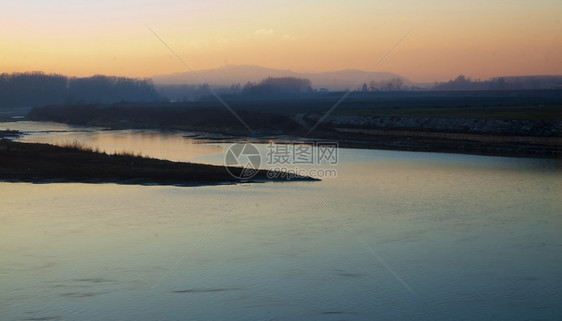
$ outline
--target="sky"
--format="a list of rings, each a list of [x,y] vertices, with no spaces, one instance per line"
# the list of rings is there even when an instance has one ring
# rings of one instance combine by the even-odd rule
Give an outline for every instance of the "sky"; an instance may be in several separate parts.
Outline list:
[[[270,1],[140,0],[0,0],[0,72],[40,71],[75,76],[102,74],[135,77],[145,77],[187,71],[184,67],[147,27],[153,30],[194,70],[217,68],[228,64],[253,65],[304,72],[317,72],[347,69],[369,70],[412,28],[411,32],[373,71],[395,72],[416,82],[446,81],[462,74],[475,79],[486,79],[497,76],[522,75],[562,74],[562,0],[498,0],[448,1],[426,0],[363,1],[301,0]]]

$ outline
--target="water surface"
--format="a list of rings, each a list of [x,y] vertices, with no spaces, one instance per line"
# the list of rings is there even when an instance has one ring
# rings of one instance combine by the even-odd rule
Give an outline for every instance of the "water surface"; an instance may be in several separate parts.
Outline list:
[[[429,320],[559,320],[562,316],[562,206],[560,202],[562,175],[556,161],[462,155],[341,149],[336,178],[310,183],[305,182],[203,187],[128,186],[112,184],[50,184],[0,183],[0,318],[7,320],[131,320],[148,319],[171,320],[387,320],[406,319]],[[226,144],[196,144],[181,134],[134,131],[105,131],[63,126],[53,133],[53,124],[33,124],[22,122],[3,127],[36,129],[25,141],[60,142],[77,140],[110,151],[122,148],[157,157],[221,164]]]

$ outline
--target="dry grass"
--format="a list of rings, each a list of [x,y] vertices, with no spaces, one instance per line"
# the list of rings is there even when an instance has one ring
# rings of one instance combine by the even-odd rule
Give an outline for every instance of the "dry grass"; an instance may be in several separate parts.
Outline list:
[[[135,153],[134,151],[126,150],[125,149],[118,151],[117,150],[112,153],[107,153],[106,151],[102,150],[97,146],[91,146],[87,145],[82,142],[77,140],[72,140],[74,141],[69,141],[61,143],[56,145],[64,148],[78,151],[98,153],[100,154],[120,156],[127,157],[143,157],[141,158],[147,157],[140,152],[140,151]]]
[[[96,148],[91,147],[77,141],[66,143],[62,146],[34,143],[23,143],[0,140],[0,181],[53,182],[69,182],[143,184],[176,185],[188,186],[212,184],[237,183],[241,182],[229,173],[231,172],[237,175],[242,172],[242,168],[227,167],[210,165],[169,161],[137,156],[131,152],[124,151],[111,154],[95,152]],[[282,177],[272,179],[265,170],[261,170],[250,181],[259,182],[288,180]],[[314,181],[308,177],[299,177],[291,180]]]

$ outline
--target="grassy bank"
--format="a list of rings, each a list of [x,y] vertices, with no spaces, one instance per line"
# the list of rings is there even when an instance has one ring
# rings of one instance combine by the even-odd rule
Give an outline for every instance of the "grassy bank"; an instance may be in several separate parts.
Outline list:
[[[229,172],[239,176],[242,168],[220,166],[170,161],[139,156],[131,153],[107,154],[92,149],[79,146],[58,146],[46,144],[12,142],[3,138],[0,142],[0,180],[5,181],[29,182],[38,183],[61,182],[104,183],[166,185],[194,186],[201,185],[232,184],[246,182],[287,181],[281,174],[276,179],[272,179],[267,176],[267,171],[261,170],[250,179],[242,181],[234,177]],[[292,177],[290,181],[312,181],[316,179],[302,177]]]

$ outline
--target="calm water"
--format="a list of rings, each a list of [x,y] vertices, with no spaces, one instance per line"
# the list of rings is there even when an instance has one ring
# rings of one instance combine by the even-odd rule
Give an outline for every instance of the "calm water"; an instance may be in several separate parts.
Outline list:
[[[0,183],[0,320],[341,320],[560,320],[562,316],[562,171],[554,161],[458,155],[342,149],[336,177],[318,182],[202,187],[123,186],[112,184],[48,184]],[[0,124],[0,128],[35,130],[25,141],[70,142],[75,140],[110,151],[129,150],[169,159],[221,163],[226,145],[197,144],[179,134],[135,131],[95,131],[58,125],[23,123]],[[189,250],[206,235],[193,251]]]

